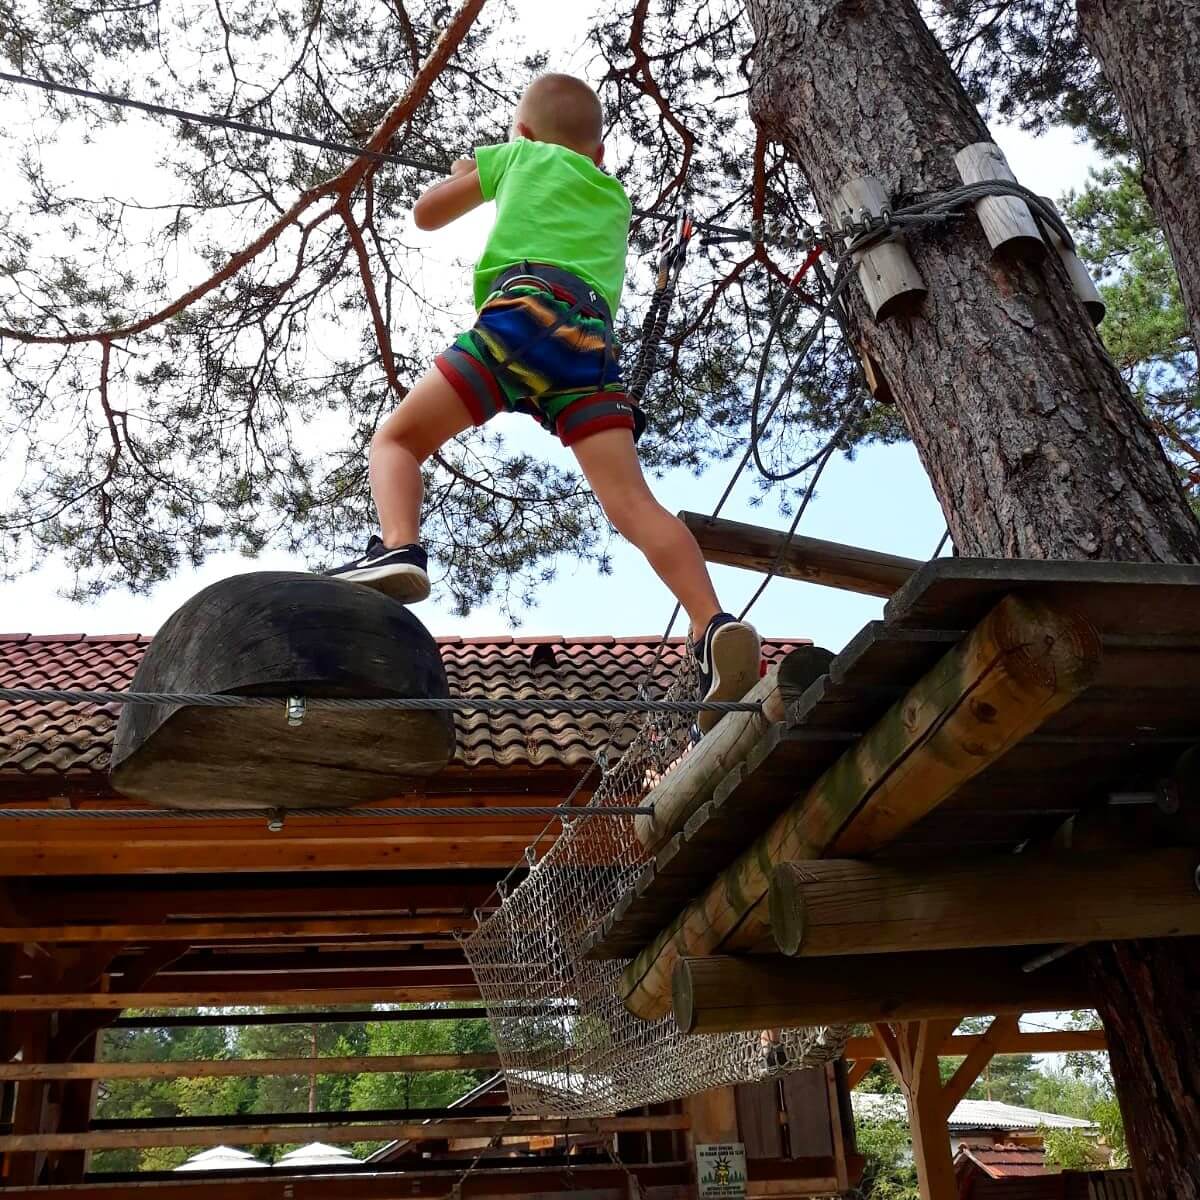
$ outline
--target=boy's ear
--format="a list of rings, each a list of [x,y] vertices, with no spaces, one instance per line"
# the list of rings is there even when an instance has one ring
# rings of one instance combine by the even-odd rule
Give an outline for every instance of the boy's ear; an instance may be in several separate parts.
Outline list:
[[[603,162],[605,153],[605,148],[602,142],[597,148],[592,157],[594,162],[597,167],[601,166]]]
[[[531,128],[524,122],[518,121],[514,123],[514,133],[518,136],[533,141],[537,140]]]

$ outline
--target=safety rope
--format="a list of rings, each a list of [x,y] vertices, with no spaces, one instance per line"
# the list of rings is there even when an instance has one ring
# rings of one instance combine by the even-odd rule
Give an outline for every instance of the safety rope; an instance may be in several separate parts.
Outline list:
[[[761,712],[760,704],[728,701],[678,701],[662,699],[595,700],[567,697],[530,698],[462,696],[443,698],[387,697],[380,698],[275,696],[119,690],[0,687],[0,701],[111,704],[138,704],[224,708],[293,708],[299,700],[308,709],[367,711],[479,711],[489,713],[544,714],[573,713],[606,715],[611,714],[671,713],[685,715],[707,712]]]

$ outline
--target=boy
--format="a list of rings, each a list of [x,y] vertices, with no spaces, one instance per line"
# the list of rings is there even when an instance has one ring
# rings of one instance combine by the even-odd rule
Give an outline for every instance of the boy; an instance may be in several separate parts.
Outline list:
[[[622,293],[631,205],[621,183],[601,170],[603,123],[599,98],[585,83],[569,75],[547,74],[535,79],[518,103],[510,142],[477,149],[474,159],[455,162],[451,176],[420,195],[413,212],[420,229],[440,229],[489,200],[497,201],[497,218],[473,279],[478,322],[445,351],[377,432],[370,453],[370,482],[382,529],[362,558],[332,571],[331,575],[377,588],[408,604],[428,596],[427,554],[418,540],[423,489],[420,466],[449,439],[503,411],[526,411],[570,447],[612,526],[641,551],[687,612],[701,676],[701,695],[708,700],[739,700],[758,679],[760,648],[756,631],[721,610],[699,547],[684,525],[656,502],[643,478],[634,443],[645,421],[626,396],[612,342],[612,318]],[[720,714],[702,713],[698,722],[701,733],[711,728]]]

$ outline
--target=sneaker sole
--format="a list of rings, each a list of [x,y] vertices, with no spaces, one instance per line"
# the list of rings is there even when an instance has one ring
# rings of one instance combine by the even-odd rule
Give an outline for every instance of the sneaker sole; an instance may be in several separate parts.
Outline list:
[[[712,684],[704,699],[708,701],[725,702],[741,701],[760,679],[761,643],[757,632],[750,626],[739,623],[720,628],[713,637],[711,646],[712,668]],[[700,712],[697,723],[702,733],[708,733],[725,714],[714,712]]]
[[[419,567],[409,564],[362,568],[337,574],[334,578],[370,587],[406,604],[416,603],[425,599],[430,595],[431,587],[427,573]]]

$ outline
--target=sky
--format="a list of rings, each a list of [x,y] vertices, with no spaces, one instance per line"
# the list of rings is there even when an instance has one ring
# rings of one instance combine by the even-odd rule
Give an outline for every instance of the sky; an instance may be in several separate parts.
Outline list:
[[[482,607],[466,618],[456,617],[434,597],[414,610],[433,633],[478,636],[499,634],[626,635],[662,633],[672,607],[672,599],[634,549],[614,539],[611,576],[599,577],[593,567],[560,562],[556,579],[541,590],[536,607],[520,615],[519,627],[496,607]],[[946,529],[941,512],[914,449],[904,446],[863,448],[852,461],[840,456],[830,464],[799,533],[920,559],[930,557]],[[236,555],[213,556],[198,570],[184,570],[143,597],[117,590],[89,603],[72,602],[61,593],[71,582],[65,570],[52,565],[0,586],[0,632],[65,633],[153,633],[177,607],[201,588],[224,577],[252,570],[307,569],[303,560],[274,551],[251,561]],[[750,616],[766,636],[807,637],[836,651],[881,610],[882,602],[805,583],[775,579]],[[1016,129],[993,124],[993,133],[1021,182],[1054,198],[1083,185],[1099,158],[1068,130],[1053,130],[1035,139]],[[544,49],[550,56],[549,69],[582,70],[587,57],[581,43],[594,2],[564,4],[559,0],[514,0],[529,51]],[[714,466],[699,478],[677,471],[654,483],[656,494],[669,509],[708,512],[733,468],[727,463]],[[153,151],[137,134],[139,117],[118,126],[103,148],[111,178],[147,179]],[[722,515],[768,527],[786,525],[771,501],[753,508],[754,484],[746,477]],[[486,211],[456,230],[453,251],[461,266],[465,315],[470,315],[467,267],[487,232]],[[718,567],[712,573],[724,607],[737,612],[761,581],[758,574]],[[573,461],[550,436],[529,440],[528,417],[506,417],[505,435],[565,466]],[[414,244],[427,246],[431,263],[444,262],[446,240],[412,231]],[[22,186],[18,176],[0,178],[0,189]]]

